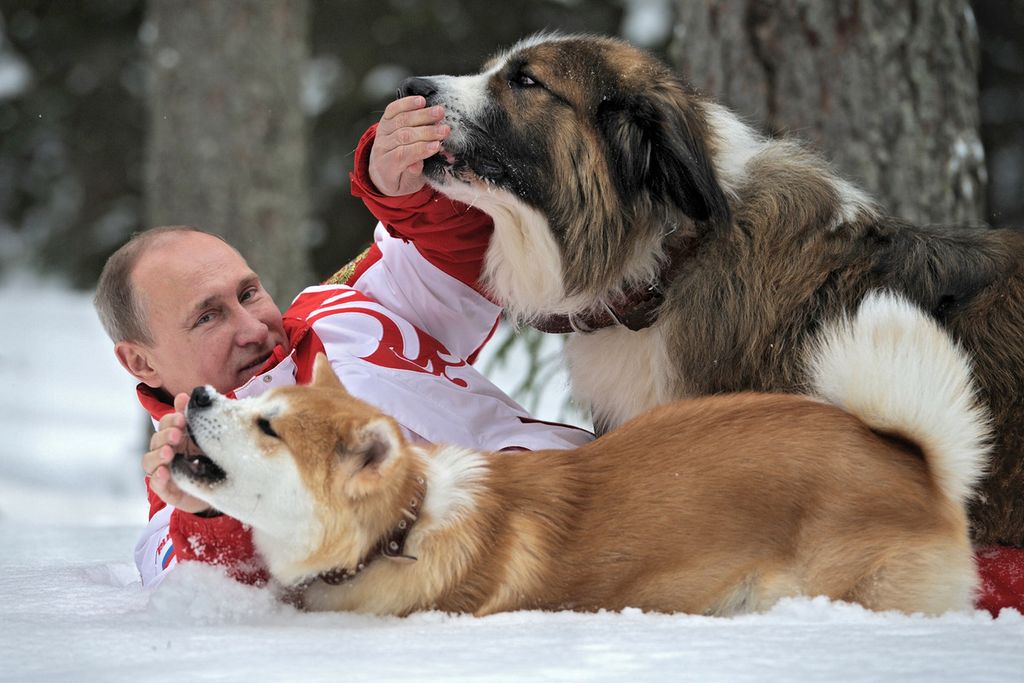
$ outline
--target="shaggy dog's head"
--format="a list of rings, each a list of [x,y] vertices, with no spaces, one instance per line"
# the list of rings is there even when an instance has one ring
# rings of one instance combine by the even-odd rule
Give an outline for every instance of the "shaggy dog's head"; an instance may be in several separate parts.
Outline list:
[[[203,455],[177,454],[170,465],[174,482],[184,491],[253,527],[255,539],[275,577],[290,584],[340,566],[354,566],[401,517],[404,504],[412,497],[411,481],[416,462],[406,455],[406,445],[394,420],[349,394],[344,388],[322,353],[316,361],[312,384],[277,389],[257,397],[232,401],[208,387],[196,388],[187,411],[188,429]]]
[[[452,132],[439,154],[426,161],[426,172],[432,183],[446,194],[488,212],[495,218],[496,230],[484,275],[498,297],[523,317],[595,307],[623,288],[653,279],[663,255],[665,235],[681,228],[692,231],[729,221],[729,209],[706,150],[707,123],[702,104],[665,65],[647,53],[618,40],[589,36],[541,36],[530,38],[490,60],[479,74],[459,77],[442,76],[408,79],[402,93],[424,95],[430,104],[443,104]]]

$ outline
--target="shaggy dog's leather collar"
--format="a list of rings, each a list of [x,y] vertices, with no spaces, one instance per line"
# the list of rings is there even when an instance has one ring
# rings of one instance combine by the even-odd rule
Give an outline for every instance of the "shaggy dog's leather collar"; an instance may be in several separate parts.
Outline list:
[[[579,314],[553,315],[540,318],[530,322],[531,326],[544,333],[564,334],[573,332],[588,333],[618,324],[634,331],[645,329],[657,320],[659,308],[664,298],[660,283],[628,292],[619,300],[610,305],[606,303],[603,309]]]
[[[531,321],[529,325],[544,333],[564,334],[573,332],[588,333],[616,325],[621,325],[632,331],[638,331],[651,326],[657,321],[660,307],[664,300],[664,291],[673,280],[686,260],[691,257],[695,246],[695,240],[684,238],[666,251],[667,258],[654,282],[628,289],[619,297],[610,303],[605,303],[603,308],[574,314],[542,316]]]

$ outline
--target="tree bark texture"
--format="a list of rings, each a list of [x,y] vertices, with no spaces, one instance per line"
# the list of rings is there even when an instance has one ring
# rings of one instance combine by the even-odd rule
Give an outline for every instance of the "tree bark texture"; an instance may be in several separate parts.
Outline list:
[[[917,222],[979,223],[983,222],[986,175],[979,131],[977,68],[979,63],[976,26],[967,0],[677,0],[677,27],[669,55],[692,86],[729,107],[765,133],[794,135],[808,141],[831,160],[839,172],[871,193],[889,213]]]
[[[280,304],[288,301],[311,281],[307,239],[309,211],[306,125],[301,107],[301,76],[308,57],[308,0],[150,0],[141,36],[146,45],[149,77],[149,128],[145,184],[147,221],[150,225],[190,224],[222,235],[242,253]]]

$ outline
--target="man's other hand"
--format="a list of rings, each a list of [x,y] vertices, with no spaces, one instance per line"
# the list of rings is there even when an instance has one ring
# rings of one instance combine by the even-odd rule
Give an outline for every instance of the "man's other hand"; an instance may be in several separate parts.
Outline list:
[[[176,452],[184,452],[185,443],[191,439],[187,436],[184,412],[189,399],[188,394],[182,393],[176,396],[174,402],[175,411],[166,415],[159,421],[158,428],[150,442],[150,450],[145,453],[142,460],[143,471],[150,477],[150,487],[165,503],[189,513],[203,512],[209,509],[208,504],[184,492],[171,480],[169,468],[170,462]],[[199,450],[193,443],[190,447],[192,452]]]
[[[422,188],[425,183],[423,175],[423,161],[440,150],[441,142],[450,132],[450,127],[442,122],[444,111],[440,106],[426,107],[426,100],[421,96],[409,96],[391,102],[386,108],[377,128],[374,142],[370,152],[369,169],[370,179],[381,194],[395,196],[410,194]]]

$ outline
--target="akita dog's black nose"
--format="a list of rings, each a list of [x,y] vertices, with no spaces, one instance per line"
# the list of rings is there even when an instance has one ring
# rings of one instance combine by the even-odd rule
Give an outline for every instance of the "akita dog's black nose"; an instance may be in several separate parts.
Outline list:
[[[212,396],[207,390],[205,386],[196,386],[192,392],[188,406],[189,409],[200,409],[208,407],[212,404]]]
[[[420,95],[428,99],[438,91],[433,81],[427,78],[417,77],[412,77],[404,80],[399,87],[399,96],[404,97],[414,95]]]

